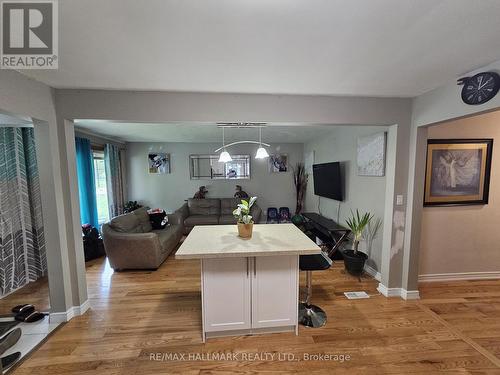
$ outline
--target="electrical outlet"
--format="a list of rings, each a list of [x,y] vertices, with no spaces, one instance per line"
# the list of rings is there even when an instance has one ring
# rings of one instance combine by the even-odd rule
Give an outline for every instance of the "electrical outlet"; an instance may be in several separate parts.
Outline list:
[[[397,195],[396,198],[396,205],[400,206],[403,205],[403,195]]]

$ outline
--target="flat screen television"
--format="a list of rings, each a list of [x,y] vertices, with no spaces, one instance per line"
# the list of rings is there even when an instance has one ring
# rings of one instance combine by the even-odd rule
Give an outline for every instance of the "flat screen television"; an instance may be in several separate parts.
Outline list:
[[[331,162],[329,163],[317,164],[313,165],[313,169],[314,191],[315,195],[332,199],[339,201],[343,201],[343,184],[341,174],[341,162]]]

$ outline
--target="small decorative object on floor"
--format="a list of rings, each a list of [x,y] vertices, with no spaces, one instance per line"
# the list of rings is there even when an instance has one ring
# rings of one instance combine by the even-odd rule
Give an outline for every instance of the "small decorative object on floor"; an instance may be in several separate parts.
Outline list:
[[[193,197],[195,199],[205,199],[205,197],[208,191],[205,186],[200,186],[198,191],[197,191]]]
[[[135,201],[128,201],[124,206],[124,213],[129,213],[137,209],[142,207],[143,206],[137,203],[139,202]]]
[[[148,213],[151,224],[153,229],[157,230],[160,229],[164,229],[168,224],[168,217],[166,213],[163,209],[157,208],[156,209],[152,209],[148,210]]]
[[[243,191],[241,186],[240,185],[236,185],[236,191],[233,197],[243,199],[249,198],[249,195],[244,191]]]
[[[257,199],[257,197],[251,197],[249,201],[242,199],[241,202],[233,212],[233,215],[237,218],[238,232],[240,237],[245,238],[251,238],[253,229],[253,221],[252,217],[250,213],[251,208]]]
[[[364,252],[358,251],[359,243],[363,238],[363,233],[373,218],[373,215],[367,212],[361,215],[357,209],[355,214],[352,210],[351,213],[351,217],[346,220],[346,224],[350,229],[353,236],[353,250],[345,250],[343,253],[345,267],[348,272],[353,275],[359,275],[363,272],[364,266],[367,256]]]

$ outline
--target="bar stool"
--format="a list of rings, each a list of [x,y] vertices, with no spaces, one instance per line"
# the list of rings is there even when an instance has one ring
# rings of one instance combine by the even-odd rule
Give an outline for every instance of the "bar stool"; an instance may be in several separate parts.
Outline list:
[[[322,326],[326,323],[327,317],[325,312],[319,307],[310,303],[312,295],[312,271],[321,270],[325,270],[331,267],[332,261],[325,253],[321,252],[320,254],[308,255],[302,255],[299,259],[299,269],[306,272],[307,293],[305,302],[299,302],[299,312],[298,319],[300,324],[309,327],[317,328]]]

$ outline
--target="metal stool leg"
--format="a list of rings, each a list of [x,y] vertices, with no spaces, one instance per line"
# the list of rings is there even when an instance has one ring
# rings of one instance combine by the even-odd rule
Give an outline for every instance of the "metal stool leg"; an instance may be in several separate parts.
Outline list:
[[[307,292],[306,299],[305,303],[299,303],[299,314],[298,318],[300,324],[310,327],[317,328],[321,327],[326,324],[327,317],[325,312],[319,307],[314,305],[311,305],[310,302],[312,295],[312,271],[306,271]]]

